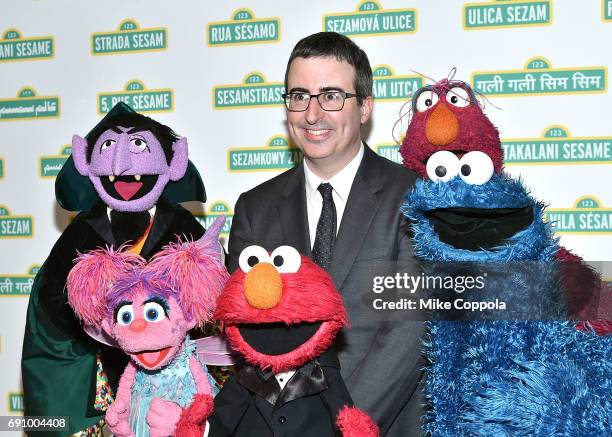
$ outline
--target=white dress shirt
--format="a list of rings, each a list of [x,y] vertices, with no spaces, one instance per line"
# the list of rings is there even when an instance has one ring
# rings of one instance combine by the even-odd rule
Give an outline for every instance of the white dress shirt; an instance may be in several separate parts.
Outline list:
[[[321,183],[330,183],[333,189],[332,194],[336,210],[336,234],[339,228],[353,182],[364,154],[364,145],[362,144],[356,156],[341,170],[329,180],[323,180],[312,172],[309,168],[305,159],[304,163],[306,199],[311,248],[313,247],[316,236],[316,230],[322,207],[323,201],[321,193],[317,189]]]

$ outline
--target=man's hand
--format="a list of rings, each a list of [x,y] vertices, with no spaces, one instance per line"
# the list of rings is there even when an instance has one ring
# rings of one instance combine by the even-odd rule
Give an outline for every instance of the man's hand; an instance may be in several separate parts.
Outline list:
[[[174,402],[168,401],[161,398],[154,398],[151,402],[148,413],[147,414],[146,421],[150,428],[150,437],[165,437],[174,435],[177,423],[182,415],[182,408]]]

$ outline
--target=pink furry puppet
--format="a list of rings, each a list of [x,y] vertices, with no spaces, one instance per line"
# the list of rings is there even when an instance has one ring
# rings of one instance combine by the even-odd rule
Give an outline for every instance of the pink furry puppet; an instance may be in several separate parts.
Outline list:
[[[212,413],[214,381],[196,356],[196,345],[187,334],[189,330],[210,321],[215,308],[216,300],[228,278],[223,262],[223,252],[217,240],[225,219],[218,218],[199,241],[172,243],[164,248],[148,263],[140,256],[125,250],[99,249],[80,255],[67,279],[68,302],[86,325],[101,328],[105,334],[115,340],[130,360],[120,380],[115,401],[107,410],[106,419],[115,436],[202,436],[205,430],[206,418]]]

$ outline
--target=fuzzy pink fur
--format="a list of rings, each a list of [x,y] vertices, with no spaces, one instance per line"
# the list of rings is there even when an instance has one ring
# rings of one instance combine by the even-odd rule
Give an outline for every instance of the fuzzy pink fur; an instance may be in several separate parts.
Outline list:
[[[341,432],[342,437],[379,437],[379,429],[375,422],[364,412],[355,407],[344,406],[337,415],[336,423]]]
[[[217,298],[221,292],[229,276],[222,261],[222,250],[218,240],[218,235],[225,221],[225,217],[218,217],[201,239],[193,242],[185,242],[171,243],[155,255],[151,262],[145,269],[165,279],[173,289],[179,290],[178,301],[189,319],[195,319],[197,325],[202,326],[210,320],[215,309]]]
[[[68,300],[78,317],[83,320],[85,324],[99,326],[101,321],[107,314],[106,297],[111,289],[113,283],[121,276],[132,270],[143,268],[146,262],[143,258],[136,254],[119,249],[115,250],[110,247],[106,249],[97,249],[81,255],[75,260],[76,264],[69,273],[67,279],[67,286]]]
[[[134,435],[129,424],[129,410],[131,398],[130,388],[134,381],[137,369],[134,363],[129,361],[121,377],[114,402],[108,408],[106,414],[106,420],[111,430],[116,437],[128,437]]]
[[[228,340],[234,349],[241,353],[247,361],[262,368],[271,368],[273,372],[279,372],[300,366],[320,355],[332,345],[334,337],[343,326],[348,326],[348,317],[340,295],[336,289],[329,274],[319,266],[306,257],[302,256],[300,269],[295,273],[287,273],[281,274],[283,289],[281,300],[275,307],[263,310],[252,307],[245,298],[243,285],[246,275],[240,269],[233,273],[217,303],[217,309],[214,317],[224,323]],[[317,331],[308,341],[289,353],[273,356],[261,353],[255,350],[244,341],[236,325],[243,323],[274,323],[281,322],[287,325],[292,325],[304,322],[323,322]]]
[[[441,150],[456,151],[480,151],[486,153],[493,162],[495,173],[501,172],[503,165],[503,156],[499,134],[496,128],[483,112],[477,102],[471,102],[467,107],[458,107],[446,102],[445,91],[443,91],[438,102],[426,111],[413,114],[401,147],[400,152],[403,158],[403,165],[419,173],[423,178],[428,178],[426,170],[426,161],[434,153]],[[426,127],[433,112],[440,105],[445,105],[455,116],[458,122],[459,128],[457,136],[451,143],[443,146],[434,145],[428,139],[426,133]],[[445,89],[445,80],[436,84],[441,89]]]

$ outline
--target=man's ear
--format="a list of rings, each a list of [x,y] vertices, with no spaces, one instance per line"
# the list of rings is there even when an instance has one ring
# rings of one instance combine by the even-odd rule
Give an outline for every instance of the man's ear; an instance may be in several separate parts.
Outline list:
[[[372,96],[368,96],[364,98],[363,97],[361,108],[360,106],[361,116],[361,120],[360,118],[361,124],[362,124],[366,123],[370,118],[373,108],[374,103],[373,100]]]
[[[188,162],[188,152],[187,139],[184,137],[178,140],[174,143],[172,147],[173,151],[173,156],[170,165],[170,180],[175,181],[181,179],[185,174],[187,168]]]
[[[89,176],[89,165],[87,162],[87,141],[83,138],[77,135],[73,135],[72,140],[72,155],[75,166],[78,172],[83,176]]]

